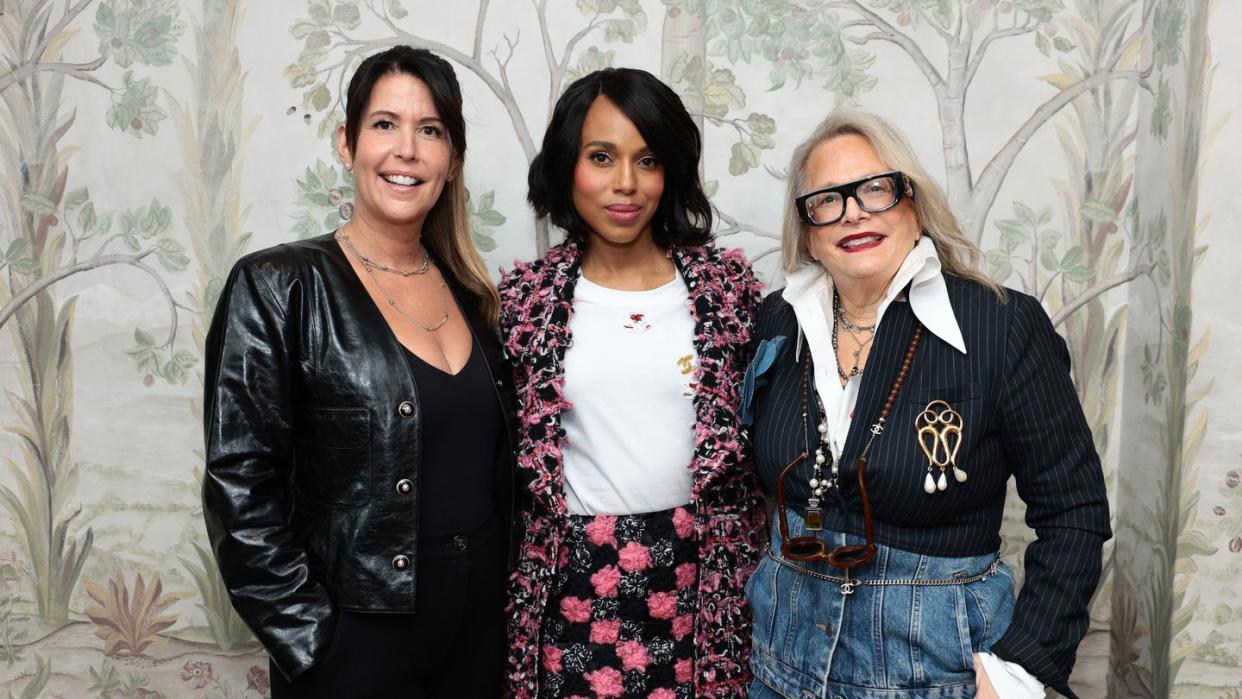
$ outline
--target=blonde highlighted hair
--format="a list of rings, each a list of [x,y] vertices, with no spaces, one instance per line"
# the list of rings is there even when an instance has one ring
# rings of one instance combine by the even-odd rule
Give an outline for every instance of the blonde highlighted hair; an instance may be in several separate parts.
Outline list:
[[[788,175],[782,229],[782,267],[786,274],[792,273],[807,263],[817,263],[807,250],[806,229],[796,210],[794,200],[806,191],[807,162],[816,147],[835,137],[850,134],[865,138],[874,148],[887,169],[901,171],[913,188],[912,204],[923,233],[931,239],[939,256],[944,273],[974,281],[994,292],[1003,301],[1006,297],[1004,288],[980,269],[981,251],[964,234],[951,210],[944,193],[923,167],[904,135],[889,122],[871,113],[849,108],[839,108],[833,110],[793,153]]]
[[[451,182],[446,183],[439,199],[428,214],[422,229],[422,241],[436,259],[464,289],[477,306],[476,311],[489,327],[497,327],[500,301],[498,292],[488,273],[484,262],[473,240],[466,203],[468,197],[459,161],[454,167],[455,175]]]

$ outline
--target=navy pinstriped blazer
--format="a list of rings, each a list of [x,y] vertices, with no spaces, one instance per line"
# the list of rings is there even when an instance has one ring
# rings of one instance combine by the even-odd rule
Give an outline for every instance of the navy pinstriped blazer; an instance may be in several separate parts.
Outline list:
[[[1025,552],[1025,579],[1009,630],[990,652],[1021,665],[1042,682],[1072,698],[1067,682],[1079,643],[1088,628],[1088,604],[1100,578],[1102,545],[1111,535],[1105,486],[1098,456],[1069,374],[1069,352],[1040,304],[1031,296],[1010,289],[1007,304],[975,282],[946,275],[948,294],[968,351],[964,355],[930,332],[925,332],[906,382],[893,405],[885,431],[873,444],[866,475],[879,543],[925,555],[966,556],[997,552],[1007,481],[1012,476],[1027,507],[1026,520],[1038,536]],[[801,416],[803,362],[811,360],[805,345],[795,360],[799,334],[794,312],[779,290],[767,296],[758,314],[755,342],[787,337],[771,367],[756,379],[752,435],[758,468],[766,490],[773,494],[779,471],[803,450],[808,438]],[[896,300],[885,311],[868,358],[853,421],[843,449],[838,504],[826,510],[826,528],[863,534],[856,463],[908,346],[916,320],[908,303]],[[916,440],[914,421],[927,404],[936,398],[949,402],[963,417],[963,439],[956,463],[970,475],[966,483],[957,483],[950,472],[948,489],[930,496],[922,490],[928,463]],[[800,510],[805,504],[811,467],[808,459],[785,482],[786,503]],[[809,423],[813,430],[819,419],[813,399]]]

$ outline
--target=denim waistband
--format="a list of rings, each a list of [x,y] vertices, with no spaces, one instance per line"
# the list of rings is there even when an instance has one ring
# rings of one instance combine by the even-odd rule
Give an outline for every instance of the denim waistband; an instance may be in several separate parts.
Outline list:
[[[896,585],[913,586],[937,586],[960,585],[983,581],[996,574],[1001,563],[1000,557],[996,556],[985,570],[972,574],[957,573],[947,578],[890,578],[886,577],[856,578],[847,576],[834,576],[806,568],[793,561],[777,556],[769,549],[767,555],[775,562],[797,572],[825,581],[840,585],[843,594],[850,594],[861,586],[892,586]]]

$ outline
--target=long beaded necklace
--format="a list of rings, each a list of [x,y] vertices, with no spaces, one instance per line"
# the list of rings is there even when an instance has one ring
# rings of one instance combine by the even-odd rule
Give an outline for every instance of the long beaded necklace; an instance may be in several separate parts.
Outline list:
[[[442,273],[439,283],[444,305],[439,322],[432,325],[428,325],[413,317],[398,305],[394,297],[389,293],[373,270],[374,263],[359,253],[342,230],[338,230],[334,236],[343,243],[349,251],[355,255],[364,269],[375,283],[377,287],[389,305],[407,320],[428,332],[434,332],[440,329],[449,321],[449,299],[445,282]],[[424,266],[430,266],[428,253],[424,247]],[[388,269],[404,276],[411,276],[398,271]],[[412,271],[411,274],[422,274],[423,272]]]
[[[823,526],[823,498],[829,490],[839,487],[839,467],[827,444],[829,440],[827,414],[818,391],[812,388],[809,348],[803,366],[801,411],[804,435],[808,433],[807,427],[809,423],[808,406],[813,394],[820,417],[811,476],[808,482],[811,492],[805,512],[805,520],[808,530],[819,531]],[[893,402],[905,382],[924,332],[923,324],[916,322],[911,340],[877,422],[869,428],[870,436],[860,459],[860,473],[873,442],[882,433]],[[823,472],[825,463],[829,465],[831,476],[826,479]],[[796,458],[786,469],[782,477],[801,459]],[[804,447],[804,455],[810,450]]]
[[[856,324],[847,317],[843,310],[839,294],[834,287],[833,294],[833,325],[831,335],[831,342],[835,355],[839,357],[838,344],[838,327],[843,327],[852,336],[857,347],[852,353],[853,365],[848,373],[844,371],[839,360],[837,362],[838,375],[842,384],[846,384],[853,377],[862,375],[864,370],[859,366],[861,353],[873,340],[878,323],[864,326]],[[864,332],[872,333],[866,340],[860,340],[859,335]]]

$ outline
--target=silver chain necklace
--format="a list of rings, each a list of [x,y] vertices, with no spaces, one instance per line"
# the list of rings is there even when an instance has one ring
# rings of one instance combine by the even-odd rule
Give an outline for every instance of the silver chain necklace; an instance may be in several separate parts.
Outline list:
[[[388,292],[372,269],[372,265],[348,242],[348,238],[342,231],[338,230],[336,236],[359,260],[364,269],[372,279],[388,304],[402,316],[427,332],[434,332],[440,329],[449,321],[449,303],[446,285],[442,275],[439,284],[444,301],[444,307],[439,322],[432,325],[426,324],[413,317],[398,305],[394,297]],[[424,249],[424,264],[430,266],[429,259]]]
[[[336,232],[336,236],[360,261],[368,271],[377,270],[406,277],[426,274],[431,266],[429,253],[424,245],[422,262],[417,268],[410,270],[403,270],[387,266],[372,260],[361,253],[354,245],[342,228]]]

